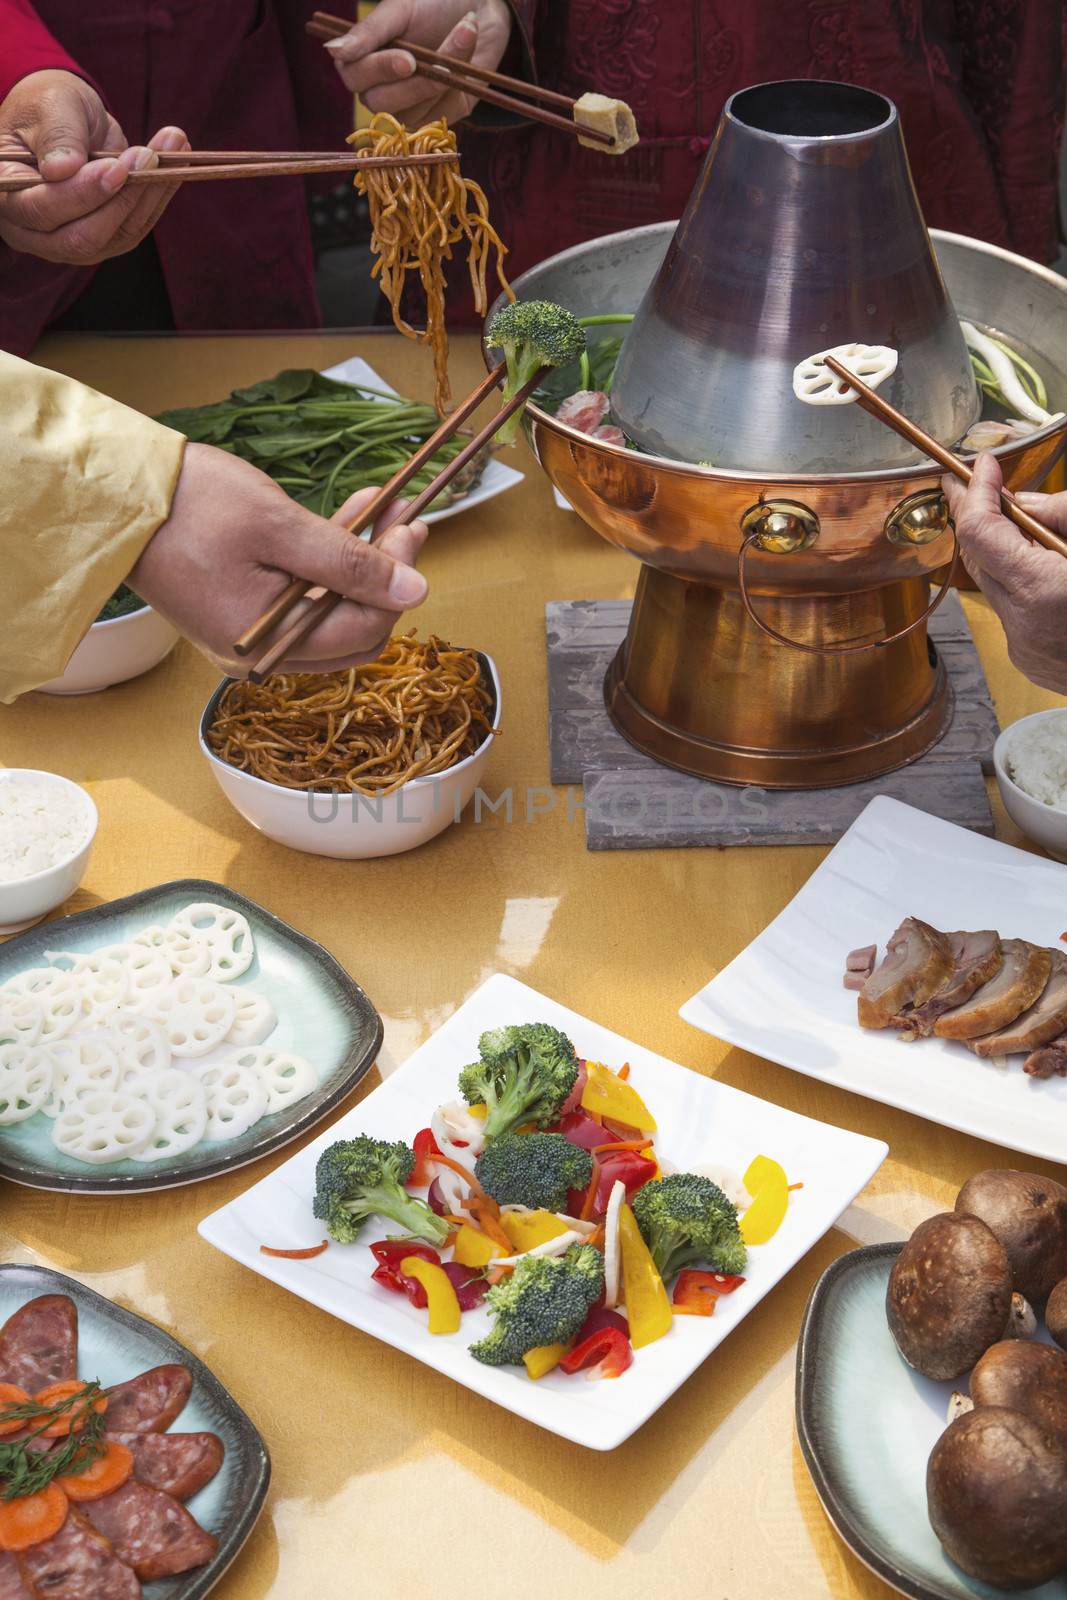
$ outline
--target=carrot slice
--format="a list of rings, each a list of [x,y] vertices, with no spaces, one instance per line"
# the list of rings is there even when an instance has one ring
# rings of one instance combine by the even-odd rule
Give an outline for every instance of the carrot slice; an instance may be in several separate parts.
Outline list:
[[[464,1206],[475,1220],[481,1231],[496,1244],[502,1246],[506,1254],[513,1254],[513,1247],[499,1221],[499,1210],[489,1196],[471,1196],[464,1202]]]
[[[621,1081],[627,1081],[630,1075],[630,1065],[627,1061],[618,1071],[617,1075]]]
[[[7,1552],[18,1552],[49,1539],[62,1528],[68,1514],[68,1501],[64,1492],[54,1481],[38,1493],[0,1502],[0,1550]]]
[[[599,1181],[599,1165],[594,1156],[592,1160],[592,1172],[589,1185],[587,1189],[579,1215],[579,1220],[589,1220],[592,1214]]]
[[[272,1247],[265,1245],[260,1246],[260,1252],[268,1256],[296,1260],[312,1259],[328,1249],[328,1241],[324,1240],[317,1244],[309,1247],[288,1249]]]
[[[602,1250],[605,1240],[605,1229],[602,1223],[585,1239],[584,1243]]]
[[[0,1419],[8,1406],[24,1405],[32,1399],[28,1393],[16,1385],[4,1383],[0,1385]],[[21,1431],[27,1427],[27,1418],[16,1418],[6,1421],[0,1420],[0,1438]]]
[[[652,1138],[648,1137],[643,1139],[615,1141],[592,1147],[591,1154],[596,1155],[612,1151],[636,1151],[646,1149],[652,1146],[654,1142]]]
[[[788,1185],[788,1192],[800,1190],[804,1188],[804,1183],[801,1181]]]
[[[427,1162],[443,1164],[466,1181],[475,1195],[483,1196],[485,1192],[472,1173],[460,1163],[449,1157],[439,1152],[429,1152],[426,1157]]]
[[[83,1472],[59,1476],[55,1481],[72,1502],[90,1501],[105,1496],[122,1486],[132,1475],[134,1463],[133,1455],[127,1447],[115,1440],[107,1442],[106,1453],[95,1458]]]
[[[34,1401],[42,1406],[43,1411],[51,1409],[59,1402],[86,1391],[88,1386],[78,1380],[65,1380],[47,1386],[34,1395]],[[56,1418],[42,1433],[42,1437],[49,1438],[66,1437],[71,1431],[80,1432],[84,1424],[83,1411],[88,1408],[75,1406]],[[92,1404],[92,1410],[102,1414],[107,1408],[107,1395],[100,1395]]]

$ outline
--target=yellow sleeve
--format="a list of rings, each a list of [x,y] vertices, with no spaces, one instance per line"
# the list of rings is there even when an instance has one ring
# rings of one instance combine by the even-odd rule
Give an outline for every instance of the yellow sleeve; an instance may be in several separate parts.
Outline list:
[[[168,516],[183,458],[184,437],[75,381],[0,351],[0,641],[0,702],[4,703],[60,674],[104,602],[132,569],[151,537]]]

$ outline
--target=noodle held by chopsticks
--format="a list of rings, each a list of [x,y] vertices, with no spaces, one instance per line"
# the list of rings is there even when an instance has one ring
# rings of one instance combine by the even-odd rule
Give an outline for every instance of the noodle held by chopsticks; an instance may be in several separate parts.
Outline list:
[[[322,674],[280,674],[260,683],[234,682],[224,692],[206,736],[211,751],[227,764],[271,783],[295,789],[387,796],[412,779],[441,773],[473,753],[491,730],[492,695],[483,680],[480,659],[471,650],[455,649],[434,636],[422,643],[409,634],[391,639],[377,660],[345,671]]]
[[[372,247],[378,257],[372,270],[390,304],[396,328],[405,335],[430,346],[433,354],[436,409],[443,414],[452,405],[447,371],[448,341],[445,320],[445,263],[452,258],[453,246],[465,240],[468,248],[468,265],[476,312],[484,316],[488,309],[487,272],[491,250],[495,252],[496,276],[509,297],[514,298],[501,264],[506,248],[489,221],[487,198],[478,183],[464,178],[457,162],[431,166],[365,170],[355,173],[355,187],[368,197],[372,227]],[[456,136],[443,118],[411,132],[388,113],[377,113],[347,141],[379,156],[456,152]],[[402,315],[401,305],[407,274],[417,271],[426,299],[426,330],[415,329]]]

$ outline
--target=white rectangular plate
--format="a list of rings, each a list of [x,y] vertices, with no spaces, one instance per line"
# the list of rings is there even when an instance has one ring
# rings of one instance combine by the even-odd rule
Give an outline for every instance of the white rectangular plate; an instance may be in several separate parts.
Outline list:
[[[803,1117],[696,1074],[564,1008],[506,975],[491,977],[457,1012],[366,1100],[266,1178],[199,1224],[201,1236],[231,1257],[342,1320],[394,1346],[498,1404],[565,1438],[599,1451],[615,1448],[641,1426],[833,1224],[879,1167],[887,1152],[885,1144]],[[315,1162],[326,1145],[361,1132],[409,1141],[438,1104],[456,1097],[456,1075],[477,1053],[477,1039],[487,1027],[529,1021],[547,1021],[568,1033],[581,1056],[615,1065],[631,1062],[631,1080],[658,1121],[657,1148],[676,1169],[717,1161],[741,1171],[760,1152],[781,1161],[793,1181],[803,1181],[781,1228],[769,1243],[752,1251],[745,1286],[721,1301],[712,1319],[682,1317],[662,1340],[637,1352],[632,1366],[619,1380],[591,1382],[554,1373],[534,1383],[521,1368],[489,1368],[472,1359],[467,1347],[485,1333],[490,1321],[483,1309],[464,1314],[461,1332],[448,1338],[427,1333],[426,1313],[372,1282],[370,1242],[388,1232],[388,1225],[365,1230],[366,1245],[333,1246],[316,1258],[299,1262],[261,1255],[260,1244],[300,1247],[321,1239],[323,1227],[311,1216]]]
[[[430,524],[453,517],[503,493],[523,480],[522,473],[506,465],[495,456],[490,456],[476,488],[443,508],[426,513],[422,520]],[[322,375],[340,381],[372,387],[394,395],[396,391],[360,357],[353,357],[324,370]]]
[[[961,1044],[935,1038],[904,1045],[893,1030],[863,1031],[856,1021],[856,995],[842,986],[849,951],[877,941],[880,955],[900,920],[911,914],[945,930],[994,928],[1002,934],[1056,947],[1067,924],[1067,869],[880,796],[867,807],[784,911],[734,960],[680,1010],[683,1018],[712,1035],[810,1076],[1021,1152],[1062,1162],[1067,1156],[1067,1080],[1036,1081],[1023,1075],[1019,1055],[1003,1063],[982,1060]]]

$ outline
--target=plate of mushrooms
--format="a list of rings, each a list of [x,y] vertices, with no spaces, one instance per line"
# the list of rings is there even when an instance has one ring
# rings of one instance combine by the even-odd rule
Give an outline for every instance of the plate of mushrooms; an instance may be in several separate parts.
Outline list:
[[[974,1175],[960,1190],[953,1210],[926,1219],[906,1242],[863,1247],[836,1260],[817,1282],[805,1314],[797,1361],[796,1416],[800,1446],[823,1506],[840,1537],[873,1572],[912,1600],[986,1600],[1006,1592],[1067,1600],[1067,1188],[1040,1174],[992,1168]]]

